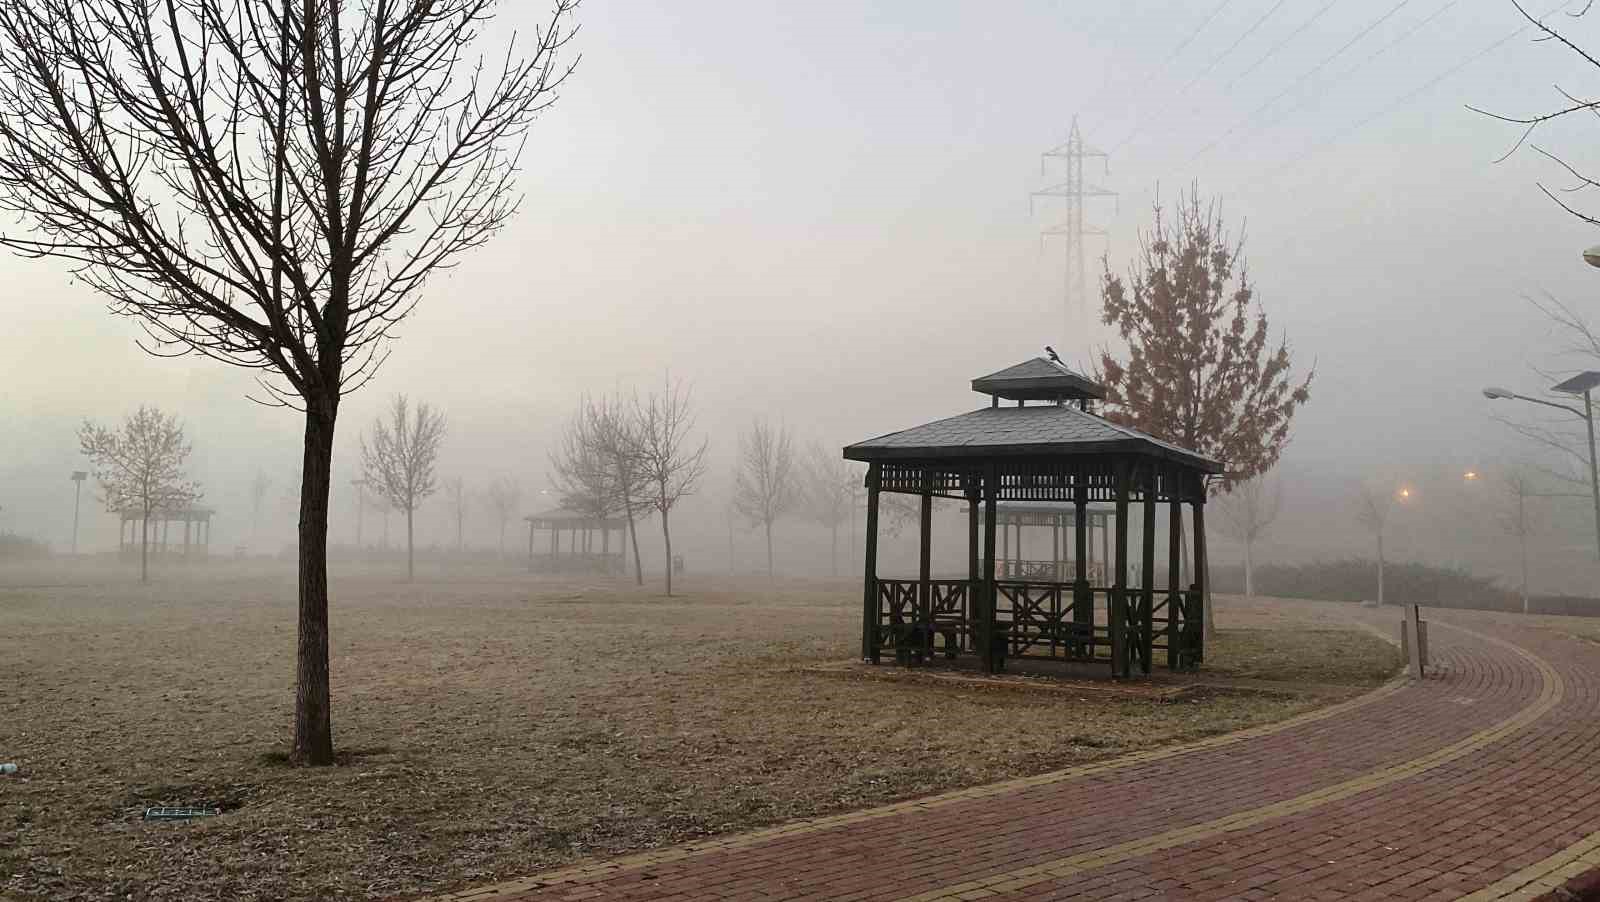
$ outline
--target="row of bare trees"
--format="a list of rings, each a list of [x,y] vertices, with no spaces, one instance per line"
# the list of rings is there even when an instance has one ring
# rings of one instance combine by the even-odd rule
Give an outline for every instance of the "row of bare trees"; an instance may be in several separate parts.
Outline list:
[[[671,596],[674,564],[670,515],[682,499],[694,493],[706,471],[708,441],[696,436],[692,392],[685,383],[668,378],[659,391],[584,398],[572,416],[550,461],[562,506],[595,521],[624,517],[627,539],[632,545],[635,581],[644,584],[637,532],[638,521],[652,514],[659,515],[665,555],[665,588]]]

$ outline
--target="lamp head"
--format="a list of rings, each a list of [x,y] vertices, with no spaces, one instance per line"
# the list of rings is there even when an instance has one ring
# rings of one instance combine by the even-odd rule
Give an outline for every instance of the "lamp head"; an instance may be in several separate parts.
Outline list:
[[[1497,387],[1487,387],[1482,390],[1482,394],[1489,399],[1509,399],[1514,397],[1513,393],[1506,389]]]
[[[1586,249],[1581,253],[1585,262],[1592,266],[1600,267],[1600,244]]]

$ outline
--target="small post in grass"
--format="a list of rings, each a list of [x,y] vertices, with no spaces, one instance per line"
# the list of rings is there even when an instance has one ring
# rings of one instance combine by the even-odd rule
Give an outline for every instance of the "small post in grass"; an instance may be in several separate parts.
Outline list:
[[[1401,624],[1401,644],[1411,676],[1419,680],[1424,678],[1424,669],[1428,663],[1427,624],[1420,616],[1420,605],[1412,604],[1408,606],[1406,615]]]

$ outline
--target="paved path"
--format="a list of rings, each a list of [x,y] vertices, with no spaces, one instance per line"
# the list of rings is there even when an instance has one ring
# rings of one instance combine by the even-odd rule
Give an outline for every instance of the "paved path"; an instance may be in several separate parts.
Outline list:
[[[878,900],[1363,899],[1531,899],[1600,864],[1600,646],[1554,633],[1524,628],[1451,625],[1445,613],[1434,613],[1430,639],[1437,668],[1421,683],[1396,682],[1352,701],[1265,727],[1029,778],[578,867],[441,897],[474,902],[548,902],[595,899],[689,902],[693,900]]]

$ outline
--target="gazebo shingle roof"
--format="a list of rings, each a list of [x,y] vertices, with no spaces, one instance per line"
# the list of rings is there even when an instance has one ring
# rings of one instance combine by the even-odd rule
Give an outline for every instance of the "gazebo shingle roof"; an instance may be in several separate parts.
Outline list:
[[[853,444],[844,449],[844,458],[861,461],[991,456],[995,455],[1022,456],[1082,455],[1120,452],[1176,460],[1207,473],[1221,473],[1220,462],[1068,405],[1041,405],[1035,406],[985,408]]]
[[[1097,400],[1106,398],[1106,390],[1100,385],[1060,363],[1041,357],[1036,357],[991,374],[974,379],[971,384],[974,391],[1012,400]]]

